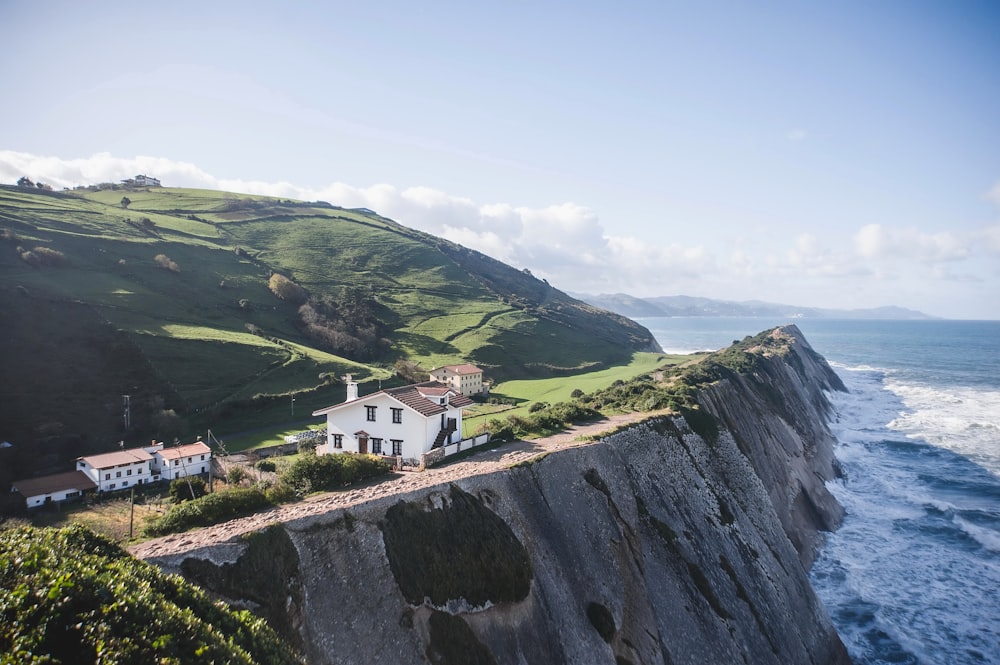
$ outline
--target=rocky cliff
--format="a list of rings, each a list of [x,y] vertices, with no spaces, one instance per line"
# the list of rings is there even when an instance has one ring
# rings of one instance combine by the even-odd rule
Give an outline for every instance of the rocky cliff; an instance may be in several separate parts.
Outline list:
[[[220,544],[149,559],[165,569],[181,573],[229,601],[261,612],[302,650],[310,663],[846,663],[850,661],[827,615],[809,585],[806,573],[822,530],[836,527],[842,511],[823,484],[836,474],[824,391],[843,387],[794,327],[776,331],[787,343],[781,352],[761,352],[751,371],[716,382],[699,395],[703,415],[694,421],[659,416],[594,444],[557,453],[514,468],[283,523]]]

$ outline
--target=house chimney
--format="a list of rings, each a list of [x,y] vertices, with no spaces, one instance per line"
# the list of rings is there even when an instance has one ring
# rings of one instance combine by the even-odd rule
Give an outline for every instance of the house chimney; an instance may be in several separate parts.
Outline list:
[[[347,374],[344,378],[346,384],[347,390],[345,402],[350,402],[358,399],[358,385],[352,378],[352,374]]]

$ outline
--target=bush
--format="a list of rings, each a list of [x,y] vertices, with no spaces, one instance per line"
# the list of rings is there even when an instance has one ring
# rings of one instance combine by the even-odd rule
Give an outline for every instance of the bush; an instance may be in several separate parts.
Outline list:
[[[259,470],[263,472],[275,472],[276,468],[276,464],[271,460],[264,459],[258,461],[255,466]]]
[[[238,485],[249,476],[246,469],[241,466],[234,465],[228,469],[226,479],[229,484],[234,485]]]
[[[164,254],[159,254],[154,257],[154,261],[158,267],[174,273],[179,273],[180,269],[177,263],[176,263]]]
[[[169,663],[194,662],[291,664],[301,662],[263,619],[214,601],[204,591],[175,575],[166,575],[154,566],[129,555],[112,542],[79,525],[62,529],[20,528],[0,532],[0,605],[0,654],[3,663]]]
[[[281,474],[281,481],[292,487],[297,495],[302,496],[311,492],[333,490],[358,481],[384,474],[389,472],[391,466],[380,458],[370,455],[343,453],[326,455],[300,457]]]
[[[185,531],[197,527],[211,525],[253,513],[273,505],[264,492],[258,488],[231,488],[176,505],[165,515],[151,523],[144,530],[147,535],[158,536]]]
[[[305,303],[307,297],[307,293],[305,289],[290,279],[278,273],[271,274],[268,284],[269,288],[278,298],[297,304]]]
[[[206,495],[207,489],[205,481],[199,476],[190,476],[182,478],[175,478],[170,483],[169,490],[169,494],[173,503],[180,503],[199,498]]]

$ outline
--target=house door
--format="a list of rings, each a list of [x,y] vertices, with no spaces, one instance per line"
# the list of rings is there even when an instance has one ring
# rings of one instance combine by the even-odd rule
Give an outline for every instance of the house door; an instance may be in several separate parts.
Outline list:
[[[358,449],[359,453],[364,454],[368,453],[368,436],[358,436]]]

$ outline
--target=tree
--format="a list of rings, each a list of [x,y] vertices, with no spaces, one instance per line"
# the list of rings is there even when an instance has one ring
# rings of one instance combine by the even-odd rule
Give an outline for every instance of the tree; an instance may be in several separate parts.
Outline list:
[[[131,200],[126,196],[123,196],[123,197],[120,202],[123,209],[127,209],[130,204],[131,204]]]
[[[22,187],[35,187],[34,183],[28,178],[26,176],[22,176],[17,182],[17,186]]]
[[[169,486],[169,495],[174,503],[179,503],[206,495],[207,489],[204,479],[199,476],[184,476],[186,477],[176,478],[172,480]]]

